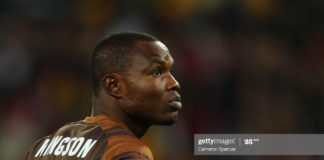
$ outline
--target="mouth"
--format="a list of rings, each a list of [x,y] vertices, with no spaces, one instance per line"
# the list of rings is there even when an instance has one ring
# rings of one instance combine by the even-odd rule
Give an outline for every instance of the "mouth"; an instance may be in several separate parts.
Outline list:
[[[173,98],[168,102],[168,106],[169,106],[174,109],[176,110],[180,110],[182,107],[181,98],[182,97],[178,96]]]

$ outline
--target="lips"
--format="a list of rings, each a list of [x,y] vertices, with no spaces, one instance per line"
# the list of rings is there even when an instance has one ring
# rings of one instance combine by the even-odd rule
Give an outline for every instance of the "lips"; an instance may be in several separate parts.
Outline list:
[[[169,106],[174,109],[176,110],[180,110],[182,108],[181,97],[177,97],[179,96],[175,97],[171,100],[168,102],[168,106]]]

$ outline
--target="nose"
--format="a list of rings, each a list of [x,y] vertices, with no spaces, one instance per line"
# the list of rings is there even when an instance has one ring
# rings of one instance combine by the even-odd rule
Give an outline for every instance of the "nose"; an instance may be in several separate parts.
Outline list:
[[[176,79],[174,78],[172,74],[171,73],[168,79],[167,90],[170,91],[179,91],[181,87],[180,86],[180,85]]]

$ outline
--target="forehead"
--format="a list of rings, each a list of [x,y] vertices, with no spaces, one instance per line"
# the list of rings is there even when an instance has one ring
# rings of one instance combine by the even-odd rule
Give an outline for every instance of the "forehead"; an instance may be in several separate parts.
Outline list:
[[[155,61],[153,60],[168,61],[172,61],[171,63],[173,63],[173,59],[172,58],[167,47],[161,42],[159,41],[140,41],[135,43],[135,50],[140,57],[144,57],[148,60]]]

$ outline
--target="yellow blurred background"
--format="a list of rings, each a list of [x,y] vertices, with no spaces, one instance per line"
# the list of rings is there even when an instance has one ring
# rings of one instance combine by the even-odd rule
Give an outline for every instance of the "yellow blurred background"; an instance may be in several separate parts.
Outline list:
[[[152,149],[157,160],[221,160],[225,159],[242,160],[323,160],[324,156],[193,156],[193,135],[199,133],[324,133],[324,38],[323,33],[324,1],[318,0],[305,1],[301,0],[133,0],[36,0],[32,1],[22,0],[0,0],[0,155],[0,160],[21,160],[26,150],[35,140],[52,132],[65,123],[80,120],[91,113],[91,98],[90,57],[95,44],[107,34],[125,31],[145,32],[155,36],[167,45],[176,62],[174,74],[182,86],[182,94],[184,107],[176,124],[172,126],[155,126],[150,129],[143,139]]]

